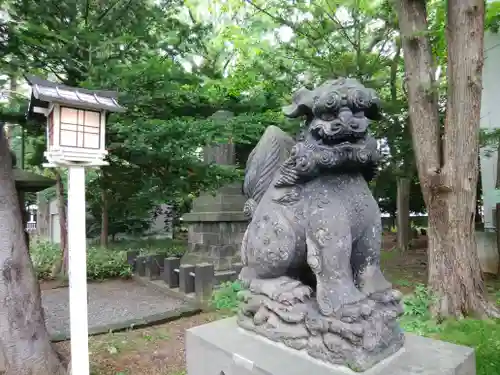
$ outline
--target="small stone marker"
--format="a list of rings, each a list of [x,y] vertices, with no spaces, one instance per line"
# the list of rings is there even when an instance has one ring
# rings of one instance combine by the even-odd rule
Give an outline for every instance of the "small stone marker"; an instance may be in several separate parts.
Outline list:
[[[195,266],[195,273],[196,277],[194,278],[195,286],[195,290],[196,296],[198,301],[202,302],[206,302],[210,300],[212,295],[214,280],[214,265],[209,263],[202,263]]]
[[[188,264],[182,264],[179,269],[179,291],[185,294],[193,293],[195,290],[194,283],[194,279],[195,279],[193,275],[195,271],[195,266]]]
[[[162,255],[152,255],[148,257],[147,265],[146,274],[151,280],[155,280],[159,279],[162,271],[163,265],[164,256]]]
[[[136,258],[136,271],[138,276],[143,277],[145,276],[146,270],[146,265],[147,257],[145,256],[140,256]]]
[[[139,254],[139,251],[128,251],[127,254],[127,263],[132,267],[132,271],[135,272],[136,270],[136,264],[137,258]]]
[[[180,258],[174,257],[164,258],[164,266],[163,279],[167,285],[171,288],[179,288],[179,278]]]

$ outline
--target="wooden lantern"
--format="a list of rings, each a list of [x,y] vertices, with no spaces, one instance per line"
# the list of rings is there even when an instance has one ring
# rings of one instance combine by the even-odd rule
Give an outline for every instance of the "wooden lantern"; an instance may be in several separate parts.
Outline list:
[[[105,147],[105,133],[107,112],[122,112],[126,109],[122,107],[116,101],[117,93],[112,91],[97,91],[71,87],[44,80],[33,76],[27,76],[26,78],[32,89],[28,118],[46,122],[47,148],[45,155],[49,165],[69,165],[73,164],[96,165],[105,165],[104,160],[107,154]]]

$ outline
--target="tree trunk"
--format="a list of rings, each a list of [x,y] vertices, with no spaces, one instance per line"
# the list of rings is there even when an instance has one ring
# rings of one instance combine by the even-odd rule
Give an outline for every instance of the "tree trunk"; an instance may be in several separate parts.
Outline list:
[[[398,249],[403,252],[407,250],[409,246],[410,240],[410,218],[409,214],[410,193],[410,178],[401,177],[397,179],[397,241]]]
[[[41,304],[40,288],[34,272],[25,242],[19,206],[12,173],[10,153],[4,133],[0,131],[0,276],[2,280],[0,284],[0,349],[5,375],[54,375],[65,374],[65,370],[56,352],[52,346],[45,326],[44,315]]]
[[[60,275],[64,276],[67,275],[68,265],[68,246],[67,223],[67,213],[64,194],[64,186],[60,172],[56,168],[55,172],[56,178],[56,195],[58,211],[60,230],[60,241],[61,257],[59,261],[55,264],[52,270],[52,276],[55,277]]]
[[[418,0],[397,0],[400,28],[403,38],[403,46],[408,85],[409,105],[413,139],[419,176],[428,212],[429,224],[428,228],[429,286],[437,298],[431,312],[438,317],[453,316],[458,317],[475,313],[482,315],[498,315],[497,311],[487,303],[474,235],[474,222],[476,191],[478,172],[478,148],[483,50],[484,4],[482,0],[448,0],[447,40],[448,44],[448,92],[447,115],[444,133],[444,146],[440,137],[436,86],[434,82],[433,58],[427,34],[427,24],[425,2]]]

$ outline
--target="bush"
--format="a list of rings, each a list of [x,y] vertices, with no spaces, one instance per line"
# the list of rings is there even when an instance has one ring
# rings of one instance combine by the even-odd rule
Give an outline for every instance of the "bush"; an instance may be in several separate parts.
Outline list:
[[[94,247],[87,247],[87,278],[90,280],[100,280],[120,277],[125,278],[131,276],[131,268],[127,263],[125,251],[116,251]],[[36,240],[32,242],[30,249],[30,253],[33,265],[39,279],[50,279],[53,266],[58,262],[61,256],[61,251],[58,244],[53,244],[47,241]]]
[[[186,251],[187,245],[185,241],[170,239],[152,239],[124,239],[110,244],[110,250],[121,251],[135,250],[140,252],[141,255],[165,254],[167,256],[182,256]]]
[[[51,243],[47,241],[36,240],[34,241],[30,241],[30,254],[33,265],[39,279],[49,279],[51,275],[53,266],[59,260],[61,256],[61,252],[59,246],[56,244]]]
[[[238,293],[241,289],[241,286],[238,281],[233,282],[226,282],[219,285],[214,291],[212,297],[211,306],[218,310],[227,310],[236,311],[239,304]]]
[[[124,278],[129,278],[132,274],[132,270],[130,266],[127,262],[127,256],[125,251],[111,251],[107,249],[92,247],[87,250],[87,278],[90,280],[100,280],[119,277]]]

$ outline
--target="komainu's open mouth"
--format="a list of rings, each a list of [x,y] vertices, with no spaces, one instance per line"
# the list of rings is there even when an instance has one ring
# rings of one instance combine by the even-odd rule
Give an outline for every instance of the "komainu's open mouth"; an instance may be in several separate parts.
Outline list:
[[[343,133],[329,134],[325,132],[323,128],[320,127],[315,129],[311,130],[312,135],[315,140],[319,144],[334,146],[339,145],[347,143],[356,144],[362,141],[365,137],[366,133],[353,133],[351,132],[347,133]]]

